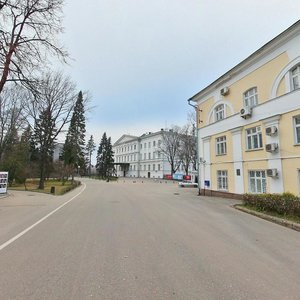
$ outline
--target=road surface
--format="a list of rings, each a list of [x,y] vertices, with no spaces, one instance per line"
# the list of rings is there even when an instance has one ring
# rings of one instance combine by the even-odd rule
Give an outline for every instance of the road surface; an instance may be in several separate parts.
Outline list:
[[[0,200],[0,299],[135,299],[140,300],[147,299],[230,299],[300,299],[300,233],[255,217],[236,210],[231,207],[236,201],[217,198],[199,197],[195,189],[181,189],[172,183],[145,181],[121,180],[117,183],[84,179],[82,186],[62,197],[29,193],[12,192],[12,196]]]

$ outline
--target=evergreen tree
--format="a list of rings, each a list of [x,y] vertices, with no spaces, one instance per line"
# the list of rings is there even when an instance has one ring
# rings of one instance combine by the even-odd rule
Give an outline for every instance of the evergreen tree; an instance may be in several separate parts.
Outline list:
[[[106,133],[104,133],[101,140],[97,153],[97,161],[96,168],[98,173],[102,178],[106,177],[107,179],[112,173],[114,160],[113,159],[113,154],[111,142],[111,137],[107,138]]]
[[[5,158],[0,167],[1,168],[9,172],[9,176],[8,180],[10,185],[12,184],[15,179],[19,183],[25,183],[29,171],[30,149],[30,141],[31,133],[30,126],[22,133],[20,141],[16,129],[12,130],[10,135],[9,142],[9,146],[4,153]]]
[[[86,147],[86,149],[88,157],[89,173],[89,177],[91,174],[91,158],[92,154],[94,151],[96,147],[93,137],[93,135],[91,135]]]
[[[39,170],[40,174],[39,189],[44,189],[44,184],[47,173],[51,165],[56,134],[55,122],[52,116],[50,107],[43,111],[39,116],[35,123],[33,139],[34,139],[36,149],[38,150],[39,158]]]
[[[105,131],[102,137],[98,148],[97,155],[96,160],[97,158],[96,168],[99,175],[100,176],[103,178],[105,175],[105,149],[107,142],[107,138],[106,133]]]
[[[106,150],[106,158],[105,162],[106,170],[106,177],[109,178],[112,174],[113,169],[114,167],[113,162],[114,164],[114,159],[113,157],[114,153],[112,149],[111,138],[109,137],[107,141]]]
[[[77,100],[75,104],[73,114],[71,120],[62,154],[65,165],[71,165],[78,170],[79,168],[83,171],[85,171],[85,145],[85,131],[86,133],[85,124],[85,112],[83,100],[83,95],[81,90],[78,95]]]

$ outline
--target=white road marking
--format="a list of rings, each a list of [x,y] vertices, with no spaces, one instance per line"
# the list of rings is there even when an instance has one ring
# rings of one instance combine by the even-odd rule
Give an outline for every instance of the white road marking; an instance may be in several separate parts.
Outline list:
[[[72,201],[77,197],[85,190],[86,186],[85,182],[83,185],[84,185],[83,189],[69,200],[61,205],[45,216],[32,225],[27,228],[6,242],[1,245],[0,246],[0,251],[7,247],[7,246],[11,244],[18,239],[35,227],[42,222],[59,210]]]

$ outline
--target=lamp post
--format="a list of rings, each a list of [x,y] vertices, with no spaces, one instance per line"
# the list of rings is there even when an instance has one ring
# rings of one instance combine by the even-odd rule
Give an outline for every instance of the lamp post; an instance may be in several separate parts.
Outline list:
[[[193,99],[189,98],[191,99],[188,99],[188,105],[192,106],[195,109],[196,113],[196,155],[196,163],[198,175],[198,194],[200,197],[201,193],[201,181],[200,160],[199,146],[198,143],[199,139],[198,132],[199,132],[198,127],[198,116],[199,112],[198,110],[198,106],[196,105],[191,104],[190,101]]]

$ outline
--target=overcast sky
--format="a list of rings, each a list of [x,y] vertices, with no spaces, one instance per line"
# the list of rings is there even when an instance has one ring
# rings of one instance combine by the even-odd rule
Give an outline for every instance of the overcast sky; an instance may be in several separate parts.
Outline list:
[[[123,134],[140,135],[147,131],[153,132],[172,125],[183,125],[187,119],[187,114],[190,108],[187,104],[188,99],[298,20],[300,15],[300,0],[294,0],[184,0],[67,0],[64,9],[65,18],[64,22],[65,32],[61,39],[73,59],[70,67],[64,67],[77,84],[79,89],[88,90],[92,96],[91,106],[95,106],[88,116],[87,129],[87,138],[93,133],[97,146],[104,131],[115,141]]]

